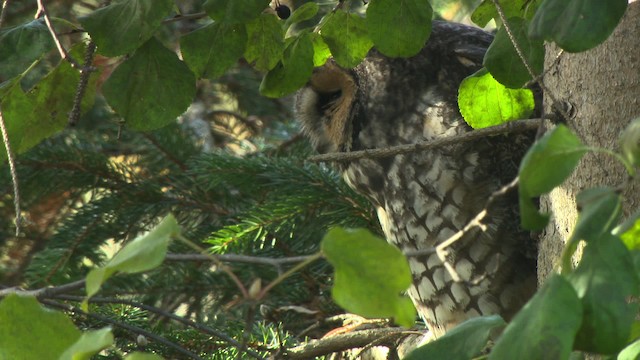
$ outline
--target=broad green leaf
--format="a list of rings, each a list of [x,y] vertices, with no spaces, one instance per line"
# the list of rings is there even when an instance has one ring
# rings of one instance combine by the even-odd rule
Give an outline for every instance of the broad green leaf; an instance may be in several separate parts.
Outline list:
[[[51,35],[41,19],[37,19],[27,23],[12,27],[8,27],[0,30],[0,79],[6,80],[21,73],[30,66],[32,62],[40,58],[46,53],[54,47]]]
[[[640,340],[636,340],[631,344],[626,347],[620,352],[616,358],[616,360],[636,360],[640,358]]]
[[[321,28],[320,33],[323,39],[329,47],[336,62],[341,66],[347,68],[352,68],[359,64],[364,58],[373,45],[367,33],[364,19],[355,14],[349,14],[342,10],[338,10],[326,16],[324,23]]]
[[[530,19],[533,17],[538,7],[543,0],[509,0],[507,1],[501,0],[500,4],[504,12],[506,18],[516,17]],[[480,27],[485,27],[490,20],[495,19],[497,23],[501,23],[499,15],[494,4],[493,0],[483,0],[481,4],[477,7],[471,15],[471,20]]]
[[[579,193],[576,198],[578,207],[580,211],[577,222],[574,228],[573,232],[566,245],[562,257],[562,265],[563,271],[567,271],[571,270],[572,264],[572,257],[581,239],[590,242],[600,238],[606,234],[610,234],[618,222],[621,212],[621,204],[622,200],[620,194],[610,188],[590,188]]]
[[[323,253],[335,269],[335,277],[332,295],[336,303],[348,311],[370,318],[388,318],[393,317],[398,324],[408,327],[413,325],[416,314],[415,309],[408,297],[400,295],[411,285],[412,279],[407,260],[400,250],[375,236],[365,229],[355,229],[347,230],[339,228],[334,228],[329,231],[322,240],[321,247]]]
[[[568,277],[581,300],[584,315],[581,327],[576,337],[575,349],[604,354],[612,354],[618,352],[628,341],[632,324],[638,308],[637,304],[628,303],[627,299],[638,295],[640,283],[637,277],[632,259],[629,252],[618,238],[604,233],[599,239],[592,239],[586,246],[579,266]]]
[[[390,57],[409,57],[417,54],[424,46],[431,32],[431,20],[433,16],[433,11],[428,0],[376,0],[369,3],[366,14],[366,24],[369,36],[375,45],[377,50]]]
[[[79,339],[71,346],[65,350],[63,354],[59,358],[59,360],[88,360],[102,350],[112,345],[114,341],[114,338],[110,327],[106,327],[98,330],[91,330],[83,332]]]
[[[42,306],[34,297],[20,296],[12,294],[5,297],[0,303],[0,359],[56,359],[82,335],[69,318],[61,312],[53,311]]]
[[[114,2],[110,5],[99,9],[79,19],[80,22],[96,44],[98,53],[108,56],[117,56],[132,52],[150,39],[161,24],[162,20],[169,15],[174,5],[173,0],[129,0],[125,1]]]
[[[481,70],[463,80],[459,88],[458,101],[460,111],[467,123],[475,129],[483,128],[498,125],[513,120],[525,118],[530,115],[534,108],[534,101],[532,92],[527,89],[509,89],[496,81],[486,69]]]
[[[623,132],[620,139],[621,151],[627,161],[634,166],[640,167],[640,118],[636,118],[630,122]]]
[[[248,22],[259,16],[269,5],[270,0],[245,0],[241,1],[235,0],[208,0],[203,4],[204,9],[211,18],[217,22],[223,22],[227,24],[240,24]]]
[[[580,326],[583,313],[582,306],[578,297],[570,283],[561,276],[556,274],[551,276],[542,287],[514,318],[506,328],[489,355],[489,360],[506,359],[518,359],[523,358],[530,359],[563,360],[568,358],[572,348],[574,338]]]
[[[443,337],[418,348],[403,359],[408,360],[435,359],[460,360],[466,360],[471,359],[478,355],[486,346],[492,331],[492,330],[506,325],[505,321],[497,315],[483,317],[473,318],[462,323],[446,333]]]
[[[233,66],[244,53],[247,41],[247,31],[244,25],[228,25],[221,23],[213,23],[202,27],[182,37],[181,42],[181,50],[184,60],[189,66],[198,76],[213,79],[222,75]]]
[[[594,47],[606,40],[618,24],[626,10],[628,4],[628,0],[546,0],[539,8],[531,22],[529,29],[529,37],[556,42],[561,48],[569,52],[581,52]]]
[[[127,354],[124,358],[124,360],[163,360],[163,358],[158,355],[151,353],[134,352]]]
[[[495,79],[508,88],[520,88],[527,82],[532,79],[528,71],[523,62],[518,55],[503,25],[498,31],[494,40],[489,47],[485,55],[483,64]],[[542,40],[530,40],[527,36],[527,22],[521,18],[510,18],[509,25],[514,36],[525,58],[536,75],[541,74],[544,64],[544,56],[545,52]]]
[[[61,61],[58,65],[32,88],[26,93],[22,90],[19,77],[6,82],[6,86],[2,88],[2,100],[1,105],[4,119],[13,151],[17,154],[23,153],[47,138],[67,127],[69,112],[71,111],[79,80],[79,72],[71,67],[67,61]],[[90,78],[81,106],[81,112],[85,111],[92,106],[95,99],[96,83],[98,76],[94,74]],[[84,45],[82,44],[71,49],[71,54],[77,58],[81,58],[84,51]],[[6,152],[3,145],[0,149],[0,161],[4,161],[6,157]]]
[[[125,119],[125,125],[134,130],[147,131],[162,127],[172,122],[189,107],[194,97],[196,89],[194,75],[183,62],[179,60],[175,53],[167,49],[155,39],[151,39],[136,51],[134,55],[118,66],[103,86],[103,93],[110,106]]]
[[[539,214],[531,201],[532,198],[548,192],[560,184],[571,174],[578,163],[587,150],[576,136],[564,125],[559,125],[544,136],[533,145],[524,156],[519,169],[519,196],[522,219],[522,226],[526,229],[540,229],[546,225],[549,216]]]
[[[291,25],[308,20],[314,17],[318,13],[319,7],[315,2],[308,2],[295,9],[291,15],[285,22],[285,28],[288,29]]]
[[[156,267],[161,264],[165,257],[170,238],[181,231],[175,218],[171,215],[167,215],[156,227],[146,234],[136,238],[121,249],[107,264],[102,267],[91,270],[86,278],[86,287],[87,297],[91,297],[98,292],[101,285],[116,272],[131,273],[137,273],[147,271]]]
[[[284,53],[282,61],[273,69],[265,75],[260,86],[260,91],[262,95],[275,98],[284,96],[295,91],[304,85],[312,74],[314,57],[313,50],[313,46],[310,33],[304,32],[292,39],[287,46]]]
[[[328,46],[324,41],[320,35],[316,33],[311,33],[311,36],[313,48],[313,63],[314,67],[318,67],[324,65],[331,56],[331,52]]]
[[[274,68],[281,59],[284,51],[284,32],[277,16],[272,14],[261,14],[259,17],[246,25],[248,39],[246,48],[244,54],[245,59],[254,66],[254,68],[260,71],[268,71]]]

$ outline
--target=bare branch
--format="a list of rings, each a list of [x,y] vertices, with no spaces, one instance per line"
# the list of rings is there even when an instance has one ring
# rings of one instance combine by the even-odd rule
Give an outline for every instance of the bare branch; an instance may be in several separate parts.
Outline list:
[[[86,49],[84,61],[84,66],[80,70],[80,78],[74,99],[72,109],[69,115],[68,123],[72,126],[76,125],[79,119],[81,112],[81,105],[90,75],[95,69],[91,66],[96,47],[95,43],[89,42]]]
[[[52,25],[49,15],[45,6],[42,0],[37,0],[38,8],[35,17],[37,19],[42,15],[60,55],[62,59],[63,59],[69,62],[73,68],[80,70],[83,68],[79,64],[68,52],[61,43]]]
[[[6,15],[6,8],[7,8],[10,1],[11,0],[4,0],[2,6],[2,8],[0,12],[0,28],[2,28]]]
[[[19,185],[15,161],[15,157],[10,144],[9,136],[2,112],[0,107],[0,130],[2,134],[2,138],[6,152],[8,164],[9,164],[11,179],[13,187],[15,219],[16,232],[15,233],[16,237],[20,235],[22,220],[20,201],[20,196]],[[3,9],[3,15],[4,13],[4,7]]]
[[[334,161],[338,162],[351,161],[363,158],[381,158],[410,153],[477,140],[485,137],[490,136],[508,133],[516,133],[530,131],[537,129],[542,119],[528,119],[510,122],[502,125],[472,131],[459,135],[427,141],[384,148],[360,150],[361,151],[333,153],[311,156],[307,160],[313,162],[325,162]]]

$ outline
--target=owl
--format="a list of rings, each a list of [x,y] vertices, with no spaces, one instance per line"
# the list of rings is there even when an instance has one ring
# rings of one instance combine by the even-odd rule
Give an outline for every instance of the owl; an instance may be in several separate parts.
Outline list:
[[[309,83],[296,94],[295,112],[304,132],[319,153],[346,152],[415,143],[463,134],[472,130],[463,119],[457,106],[457,91],[462,80],[479,69],[485,52],[493,38],[491,34],[470,26],[436,21],[426,46],[412,58],[389,58],[372,49],[362,63],[352,69],[342,68],[331,60],[315,70]],[[529,136],[504,135],[484,138],[429,150],[381,158],[363,158],[335,164],[349,186],[367,197],[375,208],[386,239],[407,254],[433,248],[459,231],[484,208],[489,196],[516,176],[519,162],[531,141]],[[449,247],[449,256],[444,263],[435,253],[408,257],[413,281],[408,293],[434,338],[439,337],[454,326],[471,317],[499,314],[508,320],[536,290],[535,261],[529,254],[530,235],[520,230],[516,196],[510,194],[498,198],[489,209],[482,228],[474,228]],[[453,268],[457,282],[445,266],[445,262]]]

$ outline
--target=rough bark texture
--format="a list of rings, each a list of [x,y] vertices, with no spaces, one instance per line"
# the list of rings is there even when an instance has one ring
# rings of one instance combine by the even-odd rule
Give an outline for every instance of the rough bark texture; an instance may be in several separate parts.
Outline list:
[[[557,64],[551,64],[560,50],[554,45],[547,45],[545,68],[552,68],[543,80],[548,89],[558,101],[567,101],[574,107],[575,115],[567,124],[587,145],[619,151],[618,141],[620,133],[633,118],[640,117],[640,43],[640,1],[630,5],[622,21],[608,40],[594,49],[578,54],[564,53]],[[538,279],[541,284],[555,268],[565,242],[570,235],[577,217],[575,195],[583,189],[600,186],[617,187],[624,183],[627,175],[623,167],[610,156],[602,154],[588,154],[581,162],[574,174],[562,185],[541,200],[542,211],[552,212],[552,220],[541,236],[538,269]],[[637,181],[624,188],[623,216],[628,216],[640,206],[640,187]],[[545,109],[549,113],[552,102],[547,92],[545,96]]]

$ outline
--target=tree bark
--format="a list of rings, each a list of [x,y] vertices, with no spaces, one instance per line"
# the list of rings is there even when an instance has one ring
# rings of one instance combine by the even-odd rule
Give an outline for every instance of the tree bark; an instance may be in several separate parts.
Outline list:
[[[595,48],[585,52],[574,54],[565,53],[554,63],[560,49],[553,44],[547,45],[546,52],[545,69],[551,69],[543,79],[547,89],[544,100],[545,111],[550,114],[553,101],[550,95],[560,101],[567,101],[572,105],[575,116],[566,123],[582,140],[585,145],[619,151],[619,136],[632,119],[640,116],[640,2],[631,3],[621,22],[609,39]],[[577,218],[575,196],[583,189],[602,186],[617,187],[625,183],[627,173],[621,164],[609,155],[589,153],[585,156],[572,176],[563,184],[541,199],[541,211],[552,213],[551,221],[541,235],[539,246],[538,269],[538,279],[541,284],[558,266],[558,261],[565,243],[571,234]],[[640,206],[640,190],[637,181],[626,185],[623,191],[623,218],[630,215]],[[580,250],[575,256],[580,256]]]

